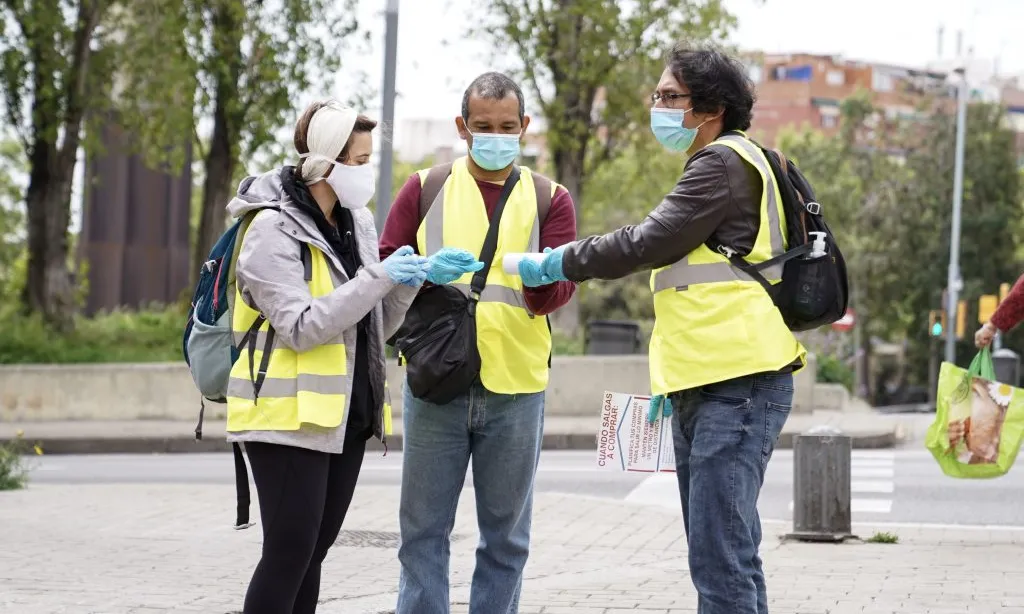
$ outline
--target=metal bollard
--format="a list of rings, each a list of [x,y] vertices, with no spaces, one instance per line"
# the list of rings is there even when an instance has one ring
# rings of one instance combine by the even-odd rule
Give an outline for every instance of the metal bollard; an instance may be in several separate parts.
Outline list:
[[[855,537],[852,533],[851,490],[851,464],[852,438],[843,434],[836,427],[822,426],[796,436],[794,444],[794,530],[787,538],[804,541],[827,542],[839,542]]]
[[[992,357],[997,382],[1008,384],[1015,387],[1019,386],[1019,378],[1020,356],[1012,350],[1006,348],[1002,348],[993,352]]]

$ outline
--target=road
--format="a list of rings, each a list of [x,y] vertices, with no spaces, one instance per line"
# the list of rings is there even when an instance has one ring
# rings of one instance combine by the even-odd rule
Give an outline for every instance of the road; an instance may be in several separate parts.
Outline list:
[[[1007,476],[993,480],[957,480],[945,477],[926,450],[899,449],[882,451],[854,451],[852,471],[853,522],[916,524],[1024,527],[1024,470],[1011,471]],[[178,455],[43,456],[33,458],[32,481],[40,484],[197,483],[233,483],[233,464],[229,454],[184,454]],[[575,494],[651,505],[677,510],[679,506],[674,474],[627,474],[596,469],[593,452],[543,452],[537,480],[538,491]],[[769,466],[759,505],[764,519],[791,521],[793,458],[791,450],[779,450]],[[400,483],[401,455],[371,453],[366,457],[360,484],[396,487]]]

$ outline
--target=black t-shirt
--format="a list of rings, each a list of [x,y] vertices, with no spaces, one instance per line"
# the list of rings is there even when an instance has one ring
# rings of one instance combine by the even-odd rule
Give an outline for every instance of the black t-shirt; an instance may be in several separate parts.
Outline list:
[[[282,181],[286,194],[301,210],[309,215],[328,244],[340,260],[348,277],[353,279],[362,265],[355,236],[354,218],[351,211],[336,203],[333,213],[336,226],[331,225],[305,184],[294,176],[294,167],[285,167],[282,171]],[[352,433],[363,433],[366,438],[373,437],[373,409],[376,405],[369,377],[368,334],[371,314],[367,314],[357,325],[357,335],[355,363],[350,370],[352,381],[352,391],[349,402],[348,430]]]

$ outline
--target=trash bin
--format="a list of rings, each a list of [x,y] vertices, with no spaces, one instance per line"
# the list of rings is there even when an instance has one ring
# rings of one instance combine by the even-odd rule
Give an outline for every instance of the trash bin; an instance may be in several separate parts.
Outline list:
[[[640,328],[637,323],[629,321],[595,320],[587,323],[585,337],[585,353],[589,355],[621,355],[638,353],[641,345]]]
[[[995,374],[998,382],[1007,384],[1015,387],[1019,386],[1019,375],[1020,357],[1012,350],[1006,348],[1002,348],[993,352],[992,357]]]

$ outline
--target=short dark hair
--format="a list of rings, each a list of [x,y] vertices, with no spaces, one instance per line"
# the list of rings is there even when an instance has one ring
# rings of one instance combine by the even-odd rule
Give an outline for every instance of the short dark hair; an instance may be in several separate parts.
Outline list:
[[[518,101],[520,122],[525,118],[525,103],[523,94],[519,85],[507,75],[497,72],[487,72],[475,78],[465,91],[463,96],[461,113],[464,120],[469,120],[469,98],[474,94],[482,99],[495,100],[502,100],[510,93],[514,93]]]
[[[681,43],[674,46],[667,56],[666,63],[673,76],[689,89],[691,106],[698,113],[713,113],[723,109],[723,131],[749,129],[752,118],[752,110],[755,100],[755,88],[743,64],[720,49],[712,45],[693,46]]]
[[[304,154],[309,152],[307,141],[309,125],[316,112],[328,105],[330,101],[325,100],[315,102],[309,105],[296,123],[293,140],[294,146],[298,154]],[[379,125],[376,121],[360,113],[354,123],[351,134],[338,156],[338,161],[344,161],[348,156],[352,135],[371,132]],[[300,160],[296,168],[296,176],[302,180],[302,160]]]

